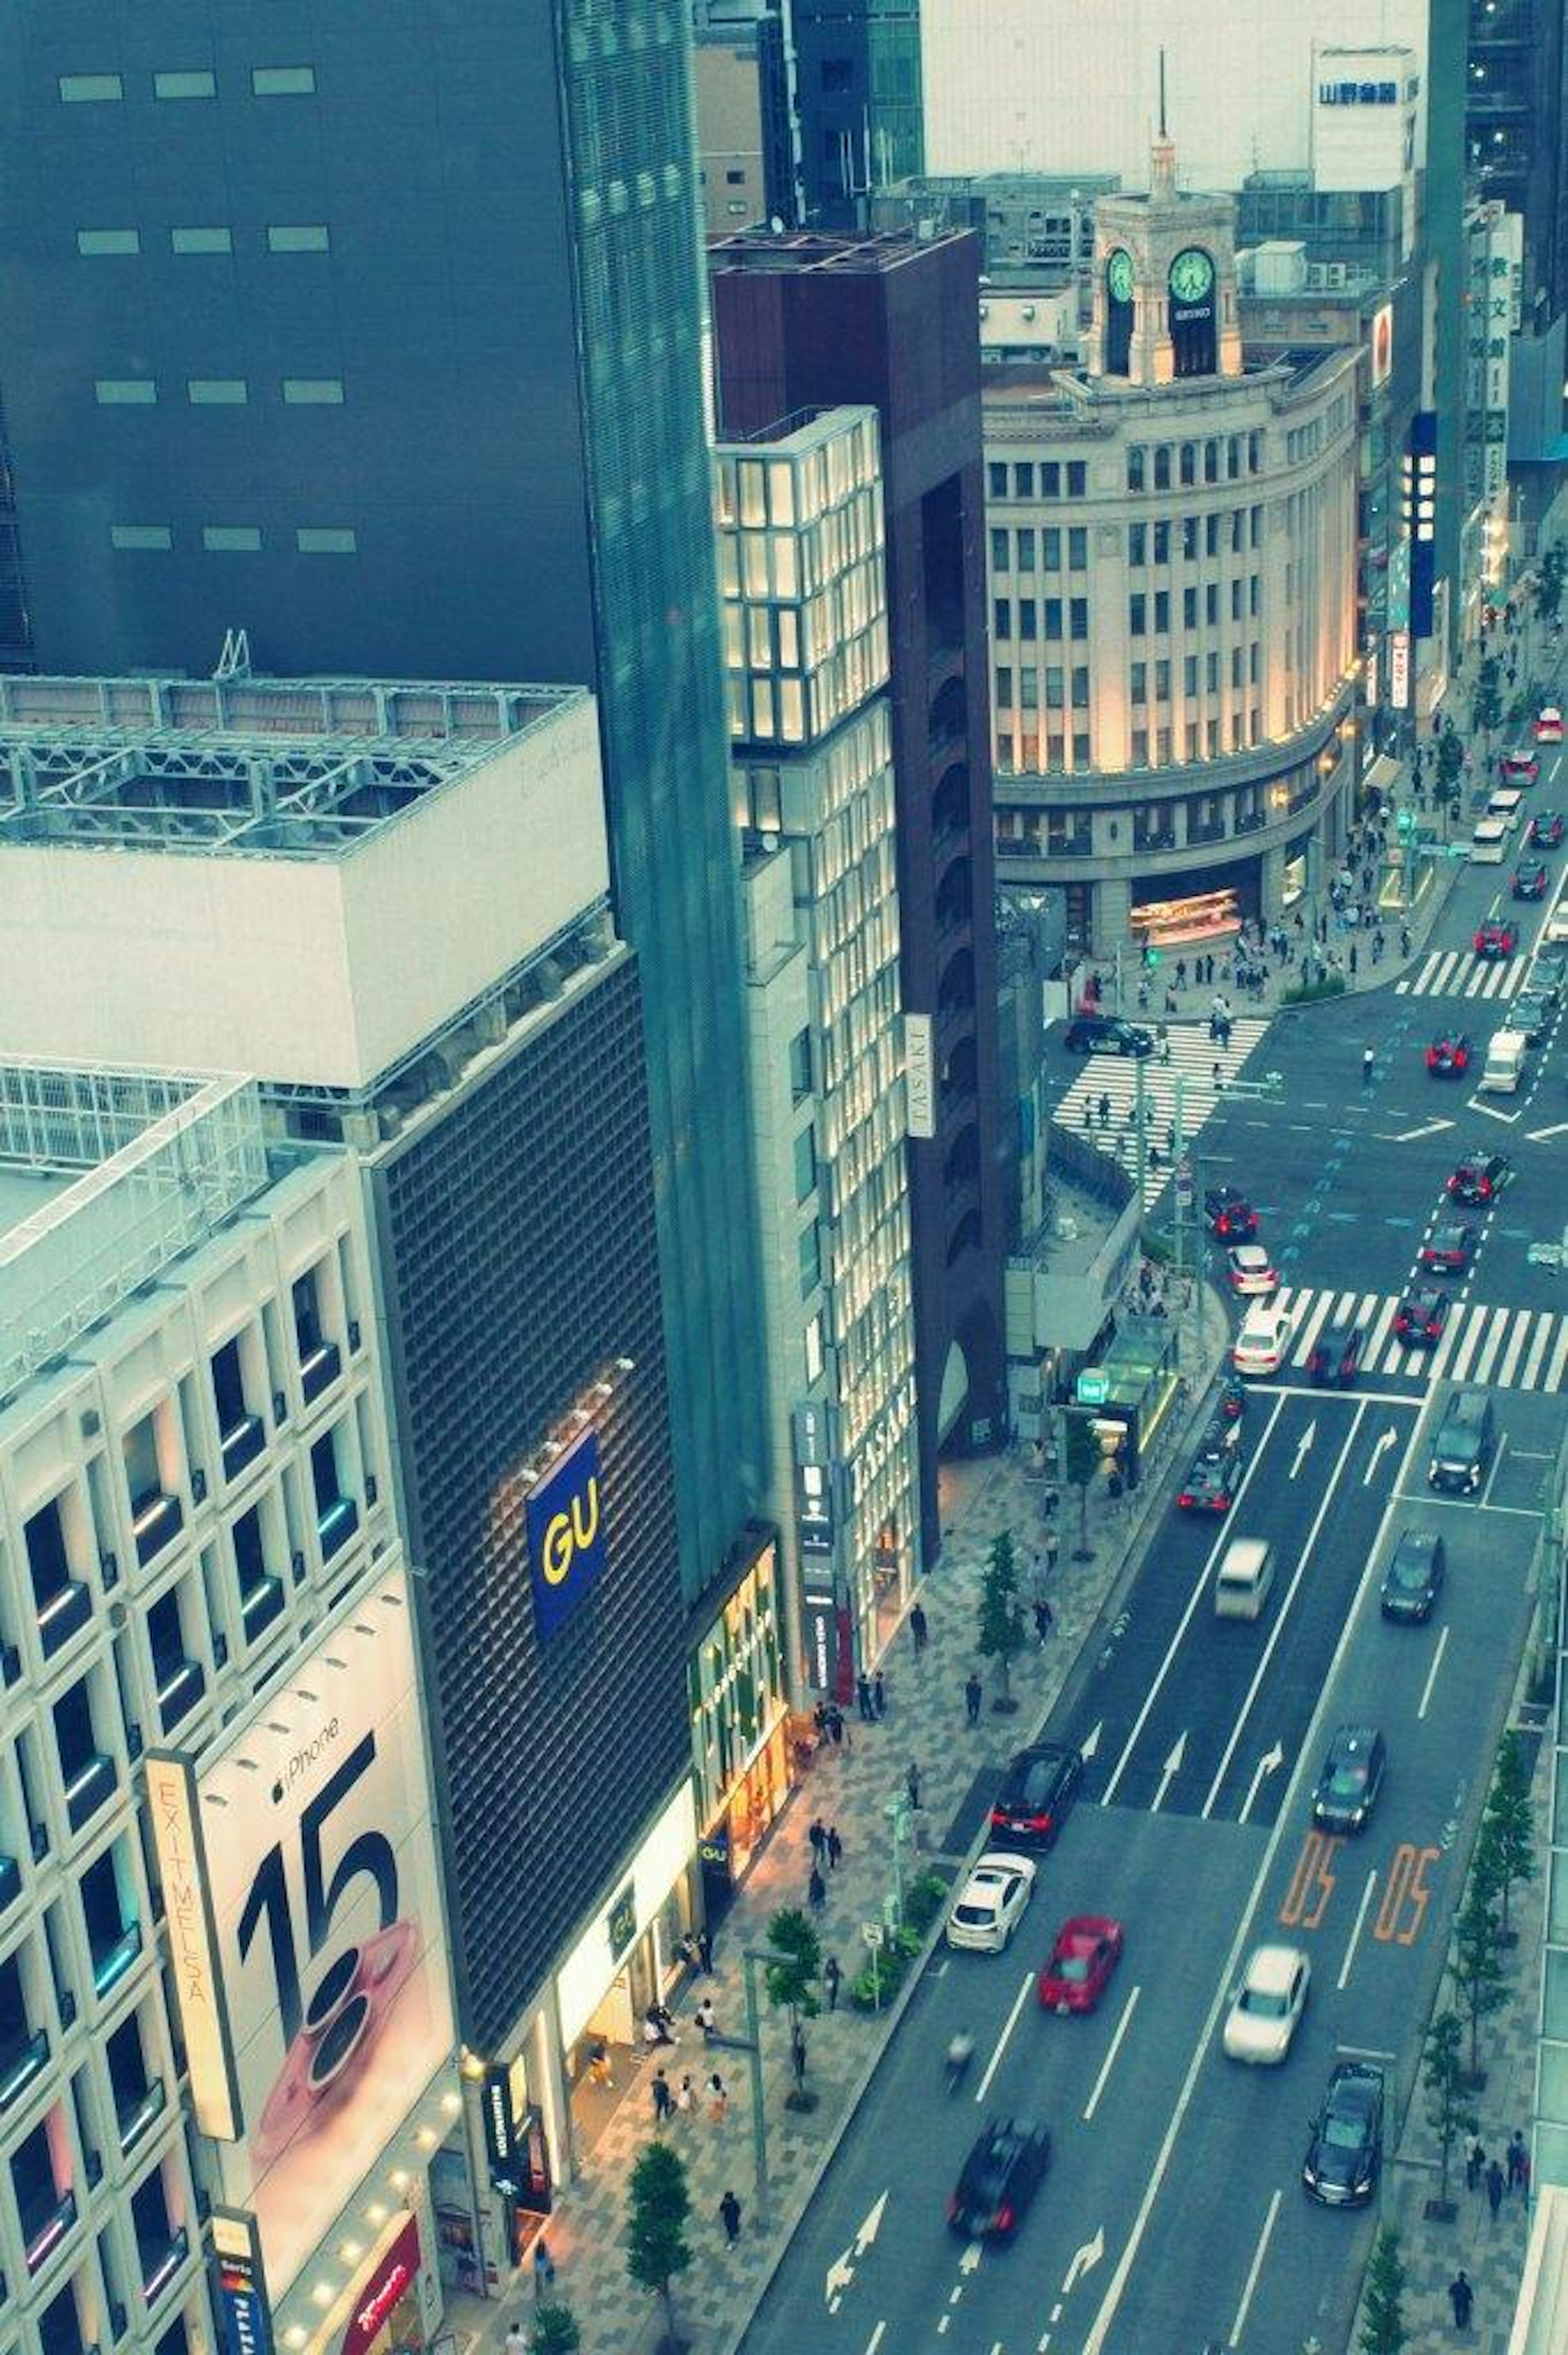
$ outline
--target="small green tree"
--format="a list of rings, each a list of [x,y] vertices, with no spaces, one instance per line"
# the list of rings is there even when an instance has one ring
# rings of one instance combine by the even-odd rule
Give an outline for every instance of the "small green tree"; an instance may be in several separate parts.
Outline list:
[[[553,2302],[538,2307],[532,2318],[529,2341],[529,2355],[577,2355],[581,2347],[581,2329],[570,2308],[563,2304]]]
[[[1457,799],[1459,779],[1463,771],[1465,754],[1463,743],[1456,731],[1447,730],[1438,739],[1436,751],[1436,781],[1438,792],[1443,798],[1453,801]]]
[[[763,1974],[768,2006],[789,2013],[790,2057],[796,2082],[789,2105],[797,2108],[807,2105],[805,2084],[805,2049],[801,2020],[817,2016],[821,2009],[818,1993],[822,1962],[821,1939],[810,1918],[799,1908],[783,1908],[769,1922],[765,1935],[770,1955]]]
[[[1554,620],[1559,611],[1564,586],[1564,577],[1568,563],[1561,548],[1554,547],[1542,559],[1538,570],[1536,587],[1536,603],[1539,613],[1547,621]]]
[[[1083,1413],[1068,1414],[1065,1425],[1065,1468],[1066,1482],[1079,1493],[1080,1541],[1075,1559],[1086,1562],[1095,1559],[1088,1542],[1087,1504],[1089,1486],[1101,1471],[1104,1458],[1088,1416]]]
[[[1513,1887],[1529,1883],[1535,1872],[1535,1819],[1531,1796],[1531,1780],[1517,1732],[1510,1727],[1502,1737],[1483,1819],[1495,1860],[1502,1942],[1510,1944],[1510,1901]]]
[[[675,2330],[673,2288],[675,2278],[691,2265],[694,2256],[685,2232],[692,2204],[685,2169],[680,2156],[663,2141],[655,2140],[646,2147],[634,2164],[629,2186],[628,2272],[638,2285],[659,2297],[663,2310],[665,2346],[673,2343]]]
[[[1469,2030],[1469,2079],[1475,2083],[1478,2070],[1478,2033],[1480,2022],[1499,2010],[1505,1995],[1497,1948],[1499,1922],[1495,1901],[1498,1890],[1496,1852],[1484,1827],[1477,1842],[1462,1906],[1454,1923],[1450,1971]]]
[[[1017,1588],[1016,1564],[1012,1532],[1002,1529],[993,1539],[984,1573],[978,1608],[977,1647],[982,1658],[995,1662],[1001,1689],[994,1704],[999,1712],[1011,1712],[1015,1706],[1010,1692],[1011,1662],[1024,1649],[1027,1639],[1022,1606]]]
[[[1441,2169],[1439,2204],[1448,2213],[1449,2175],[1453,2147],[1460,2134],[1478,2132],[1478,2122],[1467,2105],[1461,2056],[1463,2024],[1454,2009],[1446,2008],[1432,2018],[1423,2053],[1423,2082],[1427,2096],[1426,2118],[1439,2144]]]
[[[1378,2232],[1365,2278],[1359,2346],[1361,2355],[1401,2355],[1408,2341],[1402,2308],[1406,2276],[1399,2253],[1399,2236],[1392,2227],[1383,2224]]]
[[[1501,672],[1499,659],[1495,655],[1486,657],[1480,665],[1476,690],[1472,698],[1471,716],[1473,724],[1489,734],[1497,728],[1502,718]]]

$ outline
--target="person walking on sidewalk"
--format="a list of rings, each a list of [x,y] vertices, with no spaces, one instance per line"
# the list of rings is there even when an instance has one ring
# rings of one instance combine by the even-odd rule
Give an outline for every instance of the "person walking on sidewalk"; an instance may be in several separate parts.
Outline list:
[[[712,1998],[705,1996],[696,2006],[694,2018],[706,2045],[716,2031],[716,2016]]]
[[[829,1956],[823,1967],[823,1979],[828,1999],[828,2009],[831,2014],[836,2011],[842,1975],[841,1967],[835,1956]]]
[[[1487,2196],[1492,2219],[1495,2224],[1505,2192],[1505,2179],[1503,2170],[1494,2157],[1488,2166],[1485,2180]]]
[[[554,2287],[556,2268],[545,2236],[542,2232],[535,2242],[533,2252],[533,2267],[535,2302],[540,2302],[548,2297]]]
[[[972,1669],[963,1686],[968,1724],[972,1728],[979,1724],[983,1691],[981,1681],[977,1672]]]
[[[1037,1637],[1044,1646],[1051,1636],[1054,1623],[1054,1614],[1050,1602],[1042,1595],[1033,1605],[1033,1613]]]
[[[722,2126],[726,2115],[728,2094],[721,2075],[715,2071],[707,2081],[706,2089],[710,2118],[714,2126]]]
[[[812,1820],[809,1828],[809,1840],[814,1863],[820,1867],[825,1859],[827,1840],[826,1826],[821,1818],[818,1817]]]
[[[1452,2307],[1456,2329],[1461,2331],[1469,2330],[1473,2304],[1473,2289],[1462,2267],[1447,2288]]]
[[[705,1976],[713,1977],[713,1943],[710,1932],[705,1926],[696,1933],[696,1943],[700,1967]]]
[[[1363,1088],[1370,1087],[1374,1074],[1375,1058],[1374,1050],[1369,1045],[1363,1050],[1361,1069]]]
[[[734,2245],[739,2237],[742,2220],[741,2203],[733,2189],[727,2189],[718,2204],[718,2211],[725,2229],[727,2244]]]
[[[673,2098],[664,2070],[662,2066],[655,2072],[651,2087],[651,2092],[655,2126],[659,2127],[666,2124],[673,2111]]]
[[[835,1824],[830,1824],[826,1833],[825,1850],[830,1872],[836,1870],[843,1853],[843,1844]]]
[[[1510,2135],[1505,2152],[1507,2188],[1510,2192],[1513,2191],[1520,2182],[1525,2154],[1525,2145],[1521,2130],[1516,2128]]]
[[[871,1681],[863,1670],[856,1675],[856,1695],[860,1716],[863,1721],[874,1722],[875,1714]]]
[[[921,1808],[921,1778],[917,1764],[912,1762],[906,1768],[906,1781],[907,1796],[911,1810],[917,1811]]]
[[[675,2094],[675,2104],[678,2115],[683,2118],[691,2116],[694,2113],[695,2102],[695,2092],[690,2073],[683,2074]]]
[[[926,1650],[928,1639],[928,1626],[926,1614],[921,1604],[916,1601],[909,1614],[909,1624],[916,1657],[920,1657]]]
[[[826,1882],[819,1867],[814,1863],[810,1870],[808,1887],[809,1902],[813,1913],[820,1914],[824,1910],[827,1898],[827,1889]]]
[[[1467,2147],[1466,2160],[1466,2179],[1467,2190],[1474,2193],[1479,2188],[1487,2168],[1487,2153],[1478,2135],[1473,2137]]]
[[[874,1719],[878,1721],[885,1717],[887,1709],[887,1699],[884,1671],[879,1668],[874,1673],[872,1682]]]

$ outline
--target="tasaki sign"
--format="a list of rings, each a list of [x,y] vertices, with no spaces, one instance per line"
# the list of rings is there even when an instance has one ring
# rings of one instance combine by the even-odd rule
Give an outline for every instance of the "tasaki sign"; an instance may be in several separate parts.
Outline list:
[[[526,1518],[532,1586],[540,1638],[548,1638],[566,1624],[602,1574],[606,1562],[598,1433],[590,1428],[583,1433],[549,1468],[527,1498]]]

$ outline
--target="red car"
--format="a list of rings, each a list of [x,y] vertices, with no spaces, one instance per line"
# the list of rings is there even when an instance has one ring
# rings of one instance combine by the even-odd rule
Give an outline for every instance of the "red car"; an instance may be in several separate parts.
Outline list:
[[[1081,1916],[1068,1920],[1058,1934],[1049,1961],[1039,1976],[1038,1993],[1042,2008],[1062,2014],[1086,2013],[1095,2009],[1124,1949],[1122,1924],[1108,1917]]]
[[[1432,1347],[1441,1338],[1447,1321],[1450,1303],[1446,1296],[1432,1288],[1425,1288],[1406,1297],[1399,1305],[1394,1321],[1394,1331],[1397,1338],[1410,1347]]]
[[[1533,784],[1539,775],[1539,760],[1530,747],[1520,746],[1501,755],[1499,762],[1499,774],[1505,784]]]
[[[1423,1267],[1438,1273],[1459,1273],[1467,1269],[1477,1246],[1478,1230],[1468,1223],[1445,1223],[1438,1226],[1422,1246],[1418,1257]]]
[[[1564,820],[1561,814],[1553,811],[1542,811],[1535,814],[1531,822],[1527,836],[1527,842],[1533,847],[1544,848],[1555,848],[1562,844],[1564,835]]]
[[[1515,924],[1508,919],[1489,919],[1478,926],[1474,936],[1474,953],[1478,957],[1489,959],[1504,958],[1512,954],[1518,945],[1518,932]]]
[[[1429,1073],[1438,1076],[1458,1076],[1467,1071],[1471,1056],[1471,1043],[1468,1034],[1459,1033],[1443,1033],[1427,1047],[1425,1063]]]
[[[1240,1452],[1234,1448],[1217,1448],[1215,1454],[1203,1453],[1193,1465],[1177,1497],[1178,1508],[1185,1511],[1223,1515],[1230,1509],[1241,1475]]]
[[[1531,901],[1542,900],[1546,895],[1550,872],[1544,863],[1539,860],[1522,860],[1515,869],[1511,881],[1511,895],[1515,900]]]

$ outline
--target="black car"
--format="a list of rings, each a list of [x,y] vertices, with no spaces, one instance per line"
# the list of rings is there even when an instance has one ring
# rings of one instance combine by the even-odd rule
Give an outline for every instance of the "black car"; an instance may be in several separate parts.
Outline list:
[[[1220,1419],[1226,1423],[1236,1423],[1245,1418],[1247,1396],[1245,1384],[1236,1377],[1226,1378],[1221,1389],[1218,1410]]]
[[[1182,1510],[1220,1516],[1229,1511],[1241,1476],[1241,1461],[1238,1450],[1220,1446],[1213,1454],[1203,1452],[1193,1464],[1177,1497],[1178,1507]]]
[[[1402,1298],[1395,1314],[1393,1331],[1397,1339],[1410,1348],[1435,1348],[1446,1330],[1450,1306],[1450,1297],[1433,1286],[1425,1286]]]
[[[1385,1773],[1386,1753],[1383,1736],[1376,1729],[1363,1726],[1343,1726],[1333,1736],[1314,1795],[1313,1819],[1321,1828],[1343,1833],[1362,1828],[1372,1810]]]
[[[1385,2080],[1381,2069],[1361,2061],[1338,2063],[1331,2073],[1321,2107],[1311,2126],[1309,2145],[1302,2167],[1302,2182],[1309,2196],[1327,2205],[1361,2205],[1372,2198],[1381,2169]]]
[[[1531,1046],[1539,1044],[1551,1025],[1553,1013],[1552,1004],[1544,994],[1528,988],[1517,996],[1508,1006],[1507,1027],[1520,1033]]]
[[[1444,1221],[1436,1227],[1420,1249],[1418,1256],[1423,1268],[1437,1273],[1461,1273],[1467,1269],[1477,1247],[1479,1232],[1474,1225],[1460,1221]]]
[[[1424,1622],[1428,1618],[1444,1581],[1446,1552],[1442,1536],[1432,1529],[1410,1529],[1402,1532],[1383,1577],[1380,1604],[1383,1617],[1392,1620]]]
[[[1511,896],[1517,900],[1539,900],[1545,897],[1549,881],[1549,871],[1545,864],[1539,860],[1521,860],[1514,871],[1511,883]]]
[[[1446,1191],[1451,1199],[1470,1205],[1487,1203],[1495,1199],[1511,1177],[1511,1166],[1505,1156],[1483,1146],[1466,1155],[1448,1179]]]
[[[1257,1215],[1246,1199],[1237,1188],[1226,1185],[1207,1189],[1204,1196],[1204,1211],[1213,1234],[1228,1242],[1247,1241],[1256,1235],[1258,1224]]]
[[[1155,1043],[1152,1032],[1116,1017],[1080,1016],[1068,1022],[1063,1043],[1068,1052],[1084,1055],[1107,1053],[1140,1058],[1151,1053]]]
[[[1321,1386],[1345,1386],[1353,1382],[1360,1369],[1364,1340],[1364,1328],[1353,1323],[1327,1326],[1312,1347],[1307,1364],[1311,1381]]]
[[[1006,2239],[1012,2237],[1049,2169],[1051,2151],[1050,2135],[1044,2127],[1012,2118],[989,2122],[971,2149],[947,2209],[952,2229],[971,2239]]]
[[[1083,1757],[1075,1747],[1044,1742],[1021,1751],[1012,1759],[991,1812],[991,1829],[1012,1841],[1053,1846],[1083,1780]]]

